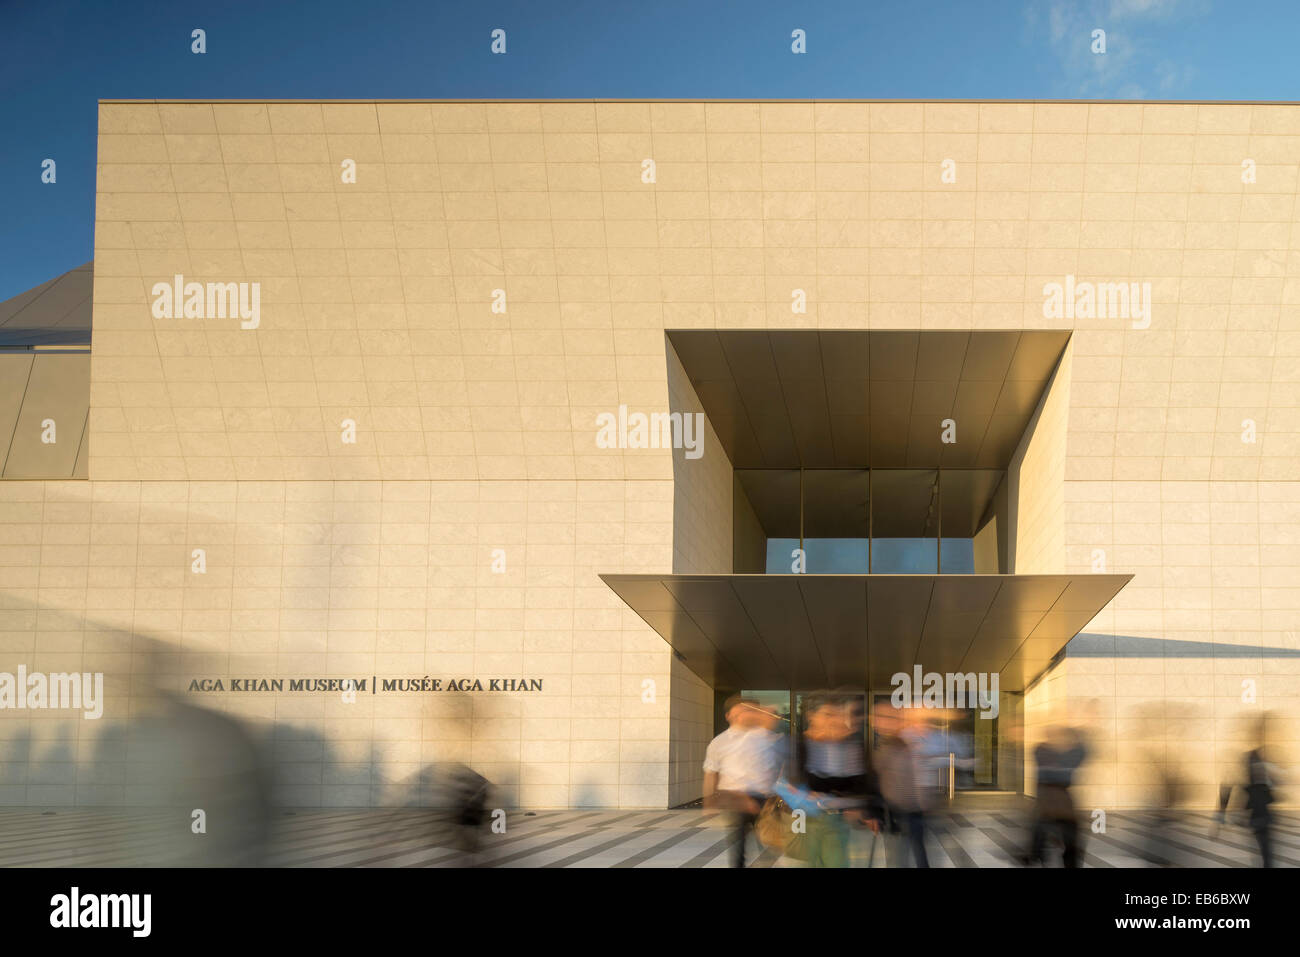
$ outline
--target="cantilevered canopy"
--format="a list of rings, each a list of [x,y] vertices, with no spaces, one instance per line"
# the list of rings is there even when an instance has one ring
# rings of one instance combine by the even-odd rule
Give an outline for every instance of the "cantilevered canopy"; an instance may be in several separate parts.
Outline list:
[[[854,330],[672,330],[666,333],[732,465],[738,469],[903,467],[1006,468],[1069,340],[1069,330],[954,331]],[[955,422],[955,443],[942,440],[943,421]]]
[[[687,667],[713,687],[741,689],[811,689],[842,686],[887,688],[892,675],[921,664],[926,672],[999,672],[1000,690],[1019,691],[1044,670],[1054,655],[1107,605],[1132,576],[1119,574],[1043,575],[604,575],[600,577],[682,657]]]

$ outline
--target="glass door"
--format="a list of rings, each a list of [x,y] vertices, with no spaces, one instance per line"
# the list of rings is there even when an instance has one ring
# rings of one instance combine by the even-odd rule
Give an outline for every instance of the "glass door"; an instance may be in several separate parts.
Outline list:
[[[952,778],[956,790],[996,789],[998,777],[997,768],[998,747],[997,718],[981,718],[975,709],[945,709],[942,725],[947,752],[952,756],[953,771]]]
[[[890,730],[897,732],[906,717],[922,718],[935,740],[929,749],[935,763],[936,784],[945,794],[951,784],[955,791],[989,789],[998,788],[998,718],[983,719],[975,709],[921,709],[921,715],[909,715],[910,709],[902,710],[893,708],[890,693],[878,692],[873,695],[873,736],[881,732],[875,723],[882,713],[889,718]],[[878,739],[873,737],[873,747],[880,745]]]

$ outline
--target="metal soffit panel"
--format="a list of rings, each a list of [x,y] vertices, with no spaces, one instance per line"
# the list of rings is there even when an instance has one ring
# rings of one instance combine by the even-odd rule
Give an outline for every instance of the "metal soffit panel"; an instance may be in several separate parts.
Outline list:
[[[981,331],[803,330],[674,330],[666,333],[735,468],[839,468],[875,466],[902,467],[1005,468],[1069,339],[1067,330]],[[940,421],[952,417],[958,424],[958,442],[945,445],[940,439]]]
[[[85,478],[90,378],[90,356],[85,354],[0,353],[0,479],[56,479]],[[54,442],[45,442],[47,428],[52,426]]]
[[[998,672],[1002,691],[1020,691],[1046,668],[1051,659],[1111,601],[1133,575],[600,575],[628,606],[660,634],[695,674],[715,688],[806,689],[841,686],[887,688],[892,675],[920,664],[927,672]]]

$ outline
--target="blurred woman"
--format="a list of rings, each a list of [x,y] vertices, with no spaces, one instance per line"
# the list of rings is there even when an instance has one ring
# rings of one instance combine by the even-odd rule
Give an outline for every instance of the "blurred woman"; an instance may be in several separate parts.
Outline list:
[[[786,767],[780,792],[792,808],[805,810],[806,816],[805,860],[813,867],[847,867],[850,827],[865,824],[878,831],[880,817],[878,797],[863,731],[863,710],[859,699],[820,693],[809,697],[805,704],[806,728],[796,741],[793,757]]]

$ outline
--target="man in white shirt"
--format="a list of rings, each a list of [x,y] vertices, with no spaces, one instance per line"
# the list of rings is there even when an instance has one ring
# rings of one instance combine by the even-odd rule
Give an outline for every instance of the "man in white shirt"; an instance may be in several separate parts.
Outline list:
[[[733,827],[732,866],[744,867],[746,839],[766,798],[771,795],[785,758],[783,736],[772,730],[777,722],[777,716],[761,707],[756,700],[734,695],[724,705],[728,728],[712,740],[707,749],[704,764],[704,803],[706,807],[727,809],[734,812]]]

